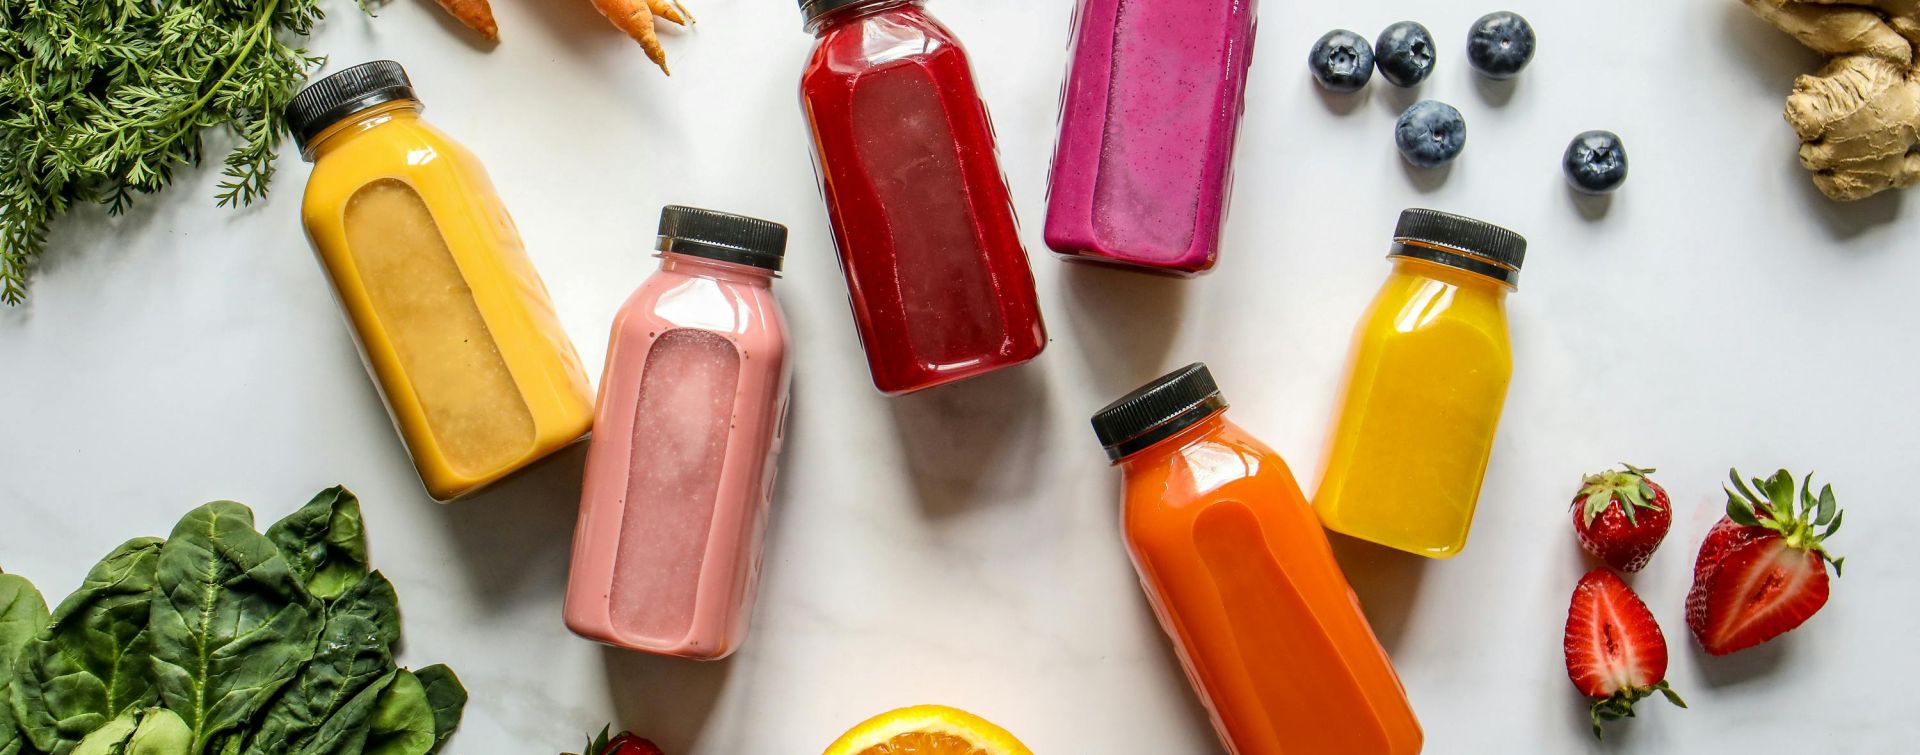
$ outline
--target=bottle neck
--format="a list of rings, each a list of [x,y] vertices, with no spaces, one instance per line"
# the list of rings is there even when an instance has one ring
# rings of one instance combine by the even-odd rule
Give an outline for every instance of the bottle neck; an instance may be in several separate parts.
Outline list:
[[[1126,469],[1145,464],[1154,464],[1177,452],[1202,438],[1221,432],[1226,426],[1225,407],[1221,407],[1204,419],[1144,448],[1115,460],[1113,464]]]
[[[661,271],[689,276],[708,278],[764,288],[769,288],[777,273],[772,270],[754,266],[720,261],[681,253],[664,252],[659,254]]]
[[[327,127],[307,143],[301,155],[308,161],[315,161],[344,143],[349,142],[362,133],[392,122],[402,120],[417,120],[421,111],[421,104],[418,100],[403,99],[383,103],[354,113]]]
[[[854,0],[850,2],[840,1],[838,6],[811,16],[806,23],[806,29],[817,35],[823,34],[832,27],[846,24],[868,16],[906,6],[920,6],[925,0]],[[836,0],[816,0],[819,5],[835,4]]]
[[[1465,289],[1484,292],[1501,300],[1515,288],[1512,284],[1484,275],[1447,264],[1414,257],[1402,256],[1391,256],[1395,273],[1437,280]]]

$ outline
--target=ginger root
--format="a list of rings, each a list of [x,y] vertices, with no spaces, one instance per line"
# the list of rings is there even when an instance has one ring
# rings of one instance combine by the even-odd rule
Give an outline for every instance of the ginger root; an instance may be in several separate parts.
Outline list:
[[[1799,76],[1787,101],[1785,116],[1802,141],[1799,158],[1821,191],[1833,200],[1856,201],[1890,188],[1902,188],[1920,181],[1920,0],[1743,0],[1758,16],[1830,59],[1817,74]]]

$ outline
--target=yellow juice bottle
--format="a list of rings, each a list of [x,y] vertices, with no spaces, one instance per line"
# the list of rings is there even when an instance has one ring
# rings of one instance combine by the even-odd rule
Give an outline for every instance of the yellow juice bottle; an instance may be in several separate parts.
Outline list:
[[[389,60],[347,68],[308,87],[288,107],[288,118],[303,157],[314,163],[303,202],[303,221],[380,392],[430,494],[442,502],[461,497],[583,437],[592,425],[593,394],[577,354],[560,326],[544,286],[527,257],[516,230],[476,157],[420,118],[421,106],[403,69]]]
[[[1504,302],[1516,285],[1526,246],[1524,237],[1481,221],[1429,210],[1411,209],[1402,213],[1389,257],[1394,267],[1357,329],[1345,387],[1314,506],[1327,529],[1435,559],[1454,556],[1465,546],[1513,367]]]

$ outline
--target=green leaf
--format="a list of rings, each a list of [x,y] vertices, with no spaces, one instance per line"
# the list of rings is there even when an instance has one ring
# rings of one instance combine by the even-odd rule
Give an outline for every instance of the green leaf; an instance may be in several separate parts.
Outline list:
[[[1726,514],[1728,518],[1739,524],[1750,526],[1758,525],[1758,520],[1751,507],[1746,500],[1729,492]]]
[[[1783,517],[1791,514],[1794,510],[1793,503],[1795,487],[1793,478],[1790,473],[1783,469],[1777,471],[1765,484],[1769,505],[1770,512],[1775,513]]]
[[[147,710],[128,743],[124,755],[190,755],[193,742],[192,730],[177,713],[161,708]]]
[[[1800,505],[1800,518],[1805,519],[1810,517],[1816,504],[1811,485],[1812,472],[1808,472],[1799,489]]]
[[[43,598],[34,586],[21,576],[0,573],[0,755],[18,755],[26,746],[24,736],[16,725],[11,704],[11,687],[16,674],[17,661],[26,645],[49,623],[50,614]]]
[[[396,670],[391,648],[400,636],[398,599],[389,581],[376,570],[357,582],[327,608],[325,623],[312,659],[263,712],[256,730],[250,735],[243,751],[253,755],[276,755],[294,750],[312,736],[358,692]]]
[[[160,554],[156,581],[161,596],[153,604],[152,624],[155,685],[165,706],[179,714],[194,732],[194,752],[201,752],[218,737],[247,723],[312,656],[323,619],[320,603],[308,594],[275,545],[254,529],[251,510],[240,504],[223,500],[196,508],[178,523]]]
[[[11,694],[14,720],[34,748],[55,755],[66,755],[89,733],[123,714],[148,706],[156,699],[149,673],[152,641],[148,626],[162,542],[155,538],[138,538],[124,543],[91,569],[80,588],[61,602],[50,617],[50,623],[21,651]]]
[[[369,732],[369,724],[383,692],[401,673],[395,668],[356,693],[322,724],[318,732],[296,751],[296,755],[362,755]]]
[[[397,673],[392,683],[382,692],[370,720],[364,755],[427,755],[435,746],[435,715],[422,682],[414,673],[403,669]]]
[[[71,751],[71,755],[123,755],[126,744],[137,728],[137,712],[128,711],[112,719],[88,734]]]
[[[1837,512],[1825,529],[1821,536],[1822,540],[1831,536],[1839,530],[1844,516],[1844,512]]]
[[[429,753],[439,752],[459,725],[468,696],[468,692],[452,669],[442,664],[436,664],[419,669],[415,674],[425,688],[428,702],[433,714],[435,743]]]
[[[1837,513],[1837,503],[1830,484],[1822,487],[1818,500],[1817,507],[1818,514],[1815,521],[1816,525],[1825,525],[1834,520]]]
[[[278,547],[297,577],[302,580],[313,595],[323,600],[333,601],[365,576],[369,569],[367,548],[359,504],[356,497],[343,487],[335,486],[319,493],[306,505],[270,527],[265,533]]]
[[[1734,469],[1730,469],[1730,479],[1734,487],[1744,499],[1750,502],[1757,502],[1763,500],[1753,492],[1741,478],[1740,474],[1735,467]]]

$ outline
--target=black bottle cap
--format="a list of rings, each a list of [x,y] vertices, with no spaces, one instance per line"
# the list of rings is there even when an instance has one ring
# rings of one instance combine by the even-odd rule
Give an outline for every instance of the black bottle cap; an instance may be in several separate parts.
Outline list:
[[[807,29],[812,30],[817,22],[824,16],[835,11],[848,7],[866,5],[874,5],[891,2],[900,2],[904,0],[799,0],[800,9]]]
[[[1524,261],[1527,245],[1526,239],[1513,231],[1482,221],[1428,209],[1413,208],[1401,212],[1394,234],[1395,245],[1389,255],[1417,258],[1473,272],[1510,285],[1517,284],[1518,273]]]
[[[1098,411],[1091,420],[1095,433],[1111,460],[1117,460],[1161,441],[1207,418],[1227,405],[1208,368],[1202,363],[1196,362],[1160,377]]]
[[[377,105],[398,100],[417,100],[409,78],[401,64],[388,60],[379,60],[352,66],[321,79],[299,92],[286,107],[285,114],[296,145],[304,153],[308,142],[327,128],[356,113]]]
[[[658,227],[658,249],[662,252],[687,255],[761,268],[777,272],[781,270],[788,232],[784,225],[750,217],[679,205],[668,205],[662,209]]]

